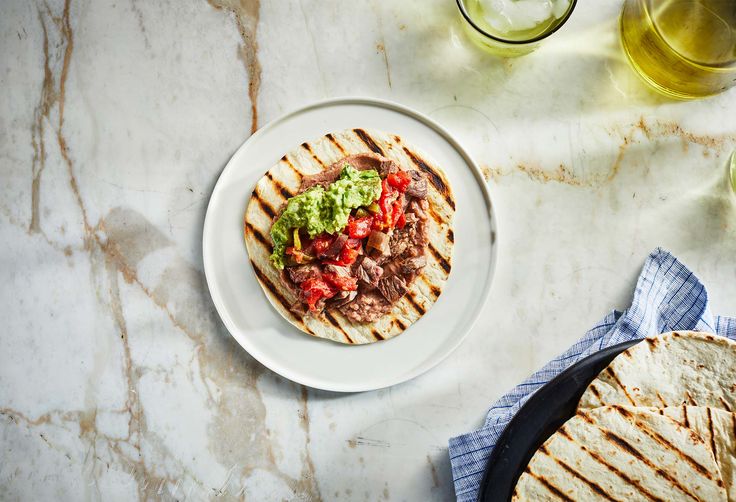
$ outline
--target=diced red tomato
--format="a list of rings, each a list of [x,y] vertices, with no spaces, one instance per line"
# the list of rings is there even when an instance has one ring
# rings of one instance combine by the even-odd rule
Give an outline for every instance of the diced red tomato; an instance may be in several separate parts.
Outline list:
[[[326,281],[318,278],[311,278],[301,283],[300,287],[304,293],[304,299],[311,311],[317,310],[316,305],[319,300],[323,298],[331,298],[336,294],[336,290],[329,285]]]
[[[336,289],[343,291],[357,291],[357,278],[353,277],[345,277],[334,274],[324,273],[323,275],[323,279]]]
[[[362,239],[354,238],[349,238],[345,244],[345,246],[346,246],[352,249],[357,249],[361,247],[362,243]]]
[[[411,176],[407,172],[403,171],[396,171],[398,172],[389,174],[386,178],[390,186],[400,191],[400,192],[404,192],[411,182]]]
[[[377,229],[391,228],[392,224],[392,206],[398,195],[397,191],[389,185],[388,180],[384,179],[382,182],[382,193],[378,202],[382,217],[381,227]]]
[[[385,226],[384,223],[384,216],[382,211],[380,211],[374,215],[374,217],[372,225],[372,230],[383,230]]]
[[[291,256],[296,263],[301,264],[311,262],[314,258],[310,255],[299,250],[292,246],[285,248],[285,254]]]
[[[313,239],[312,245],[317,255],[320,255],[326,251],[332,243],[335,238],[327,234],[320,234]]]
[[[397,225],[399,218],[403,215],[404,211],[404,207],[405,197],[402,192],[392,205],[391,212],[391,226],[393,227]]]
[[[346,245],[341,250],[337,259],[324,259],[322,263],[335,265],[340,266],[347,266],[351,265],[355,262],[357,258],[362,252],[362,248],[354,248]]]
[[[367,216],[360,218],[355,218],[351,216],[347,226],[347,232],[350,237],[356,239],[362,239],[366,237],[370,234],[372,227],[374,218],[371,216]]]
[[[353,264],[356,260],[360,253],[359,249],[350,248],[346,246],[343,249],[340,254],[340,260],[345,266]]]
[[[397,221],[396,226],[397,228],[402,229],[405,227],[406,223],[406,217],[404,213],[402,212]]]

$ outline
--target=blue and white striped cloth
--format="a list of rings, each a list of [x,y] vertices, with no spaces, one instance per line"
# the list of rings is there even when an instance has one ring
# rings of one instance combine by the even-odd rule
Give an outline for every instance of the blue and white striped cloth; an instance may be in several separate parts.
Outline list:
[[[708,297],[705,287],[689,269],[667,251],[657,247],[647,258],[637,283],[632,305],[624,312],[614,311],[609,314],[569,349],[504,396],[491,407],[482,429],[453,438],[449,441],[449,452],[457,501],[475,501],[487,462],[496,442],[511,419],[534,392],[575,362],[606,347],[627,341],[674,330],[695,330],[712,332],[736,340],[736,318],[711,315],[708,305]]]

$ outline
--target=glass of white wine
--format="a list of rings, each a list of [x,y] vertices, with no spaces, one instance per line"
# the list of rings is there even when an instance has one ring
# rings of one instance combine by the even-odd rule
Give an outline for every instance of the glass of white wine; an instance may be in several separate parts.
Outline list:
[[[528,53],[537,48],[541,41],[559,29],[569,19],[577,0],[456,0],[463,24],[471,40],[484,49],[492,53],[503,56],[516,56]]]
[[[704,97],[722,92],[736,84],[736,0],[625,0],[620,23],[622,45],[635,71],[656,90],[671,97],[685,99]]]

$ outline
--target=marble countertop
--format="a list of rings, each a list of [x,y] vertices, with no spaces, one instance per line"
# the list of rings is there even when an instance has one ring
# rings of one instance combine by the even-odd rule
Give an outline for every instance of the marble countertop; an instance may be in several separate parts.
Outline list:
[[[643,258],[656,246],[667,247],[693,269],[709,287],[714,312],[736,314],[736,200],[726,181],[726,160],[736,144],[736,92],[694,102],[669,102],[646,89],[622,59],[615,28],[621,1],[580,2],[569,23],[535,53],[518,59],[494,59],[466,41],[452,0],[411,2],[287,0],[148,1],[130,0],[4,1],[0,18],[0,174],[0,319],[0,499],[71,500],[189,499],[304,500],[445,500],[453,498],[446,439],[478,426],[489,403],[579,337],[611,308],[626,308]],[[386,390],[348,395],[321,392],[295,385],[257,364],[226,332],[212,306],[202,272],[201,233],[207,200],[219,173],[238,146],[259,126],[307,102],[344,95],[374,96],[400,102],[428,114],[454,133],[483,167],[497,210],[499,229],[498,267],[490,296],[479,323],[460,348],[436,368],[410,382]]]

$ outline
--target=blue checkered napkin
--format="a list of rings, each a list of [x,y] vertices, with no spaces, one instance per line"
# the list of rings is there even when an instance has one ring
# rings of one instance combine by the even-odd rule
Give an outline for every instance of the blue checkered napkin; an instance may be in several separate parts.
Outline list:
[[[506,426],[530,395],[575,362],[606,347],[627,341],[674,330],[696,330],[713,332],[736,340],[736,318],[713,316],[709,310],[707,293],[704,286],[690,270],[667,251],[657,247],[647,258],[637,283],[632,305],[624,312],[613,311],[587,333],[567,351],[559,356],[503,397],[492,406],[481,429],[450,439],[449,449],[456,496],[458,501],[475,501],[486,464],[496,442]]]

